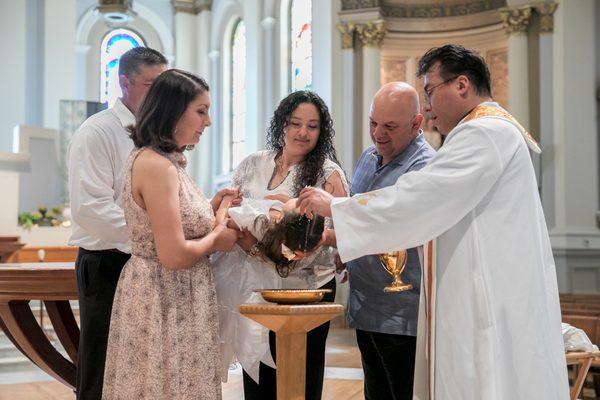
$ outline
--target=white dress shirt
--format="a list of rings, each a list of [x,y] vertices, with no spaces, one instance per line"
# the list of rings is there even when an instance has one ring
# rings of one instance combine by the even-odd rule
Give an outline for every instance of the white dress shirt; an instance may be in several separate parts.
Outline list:
[[[126,127],[135,124],[135,117],[119,98],[112,108],[93,115],[84,122],[71,139],[68,150],[68,175],[72,221],[72,233],[69,244],[91,250],[117,249],[129,253],[131,248],[122,207],[122,199],[123,169],[129,154],[134,146]]]

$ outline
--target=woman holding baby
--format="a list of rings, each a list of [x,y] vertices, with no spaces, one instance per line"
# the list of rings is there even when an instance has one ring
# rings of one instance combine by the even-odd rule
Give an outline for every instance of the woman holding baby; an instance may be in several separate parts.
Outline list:
[[[348,186],[344,172],[339,165],[333,143],[334,132],[332,120],[327,107],[322,99],[312,91],[297,91],[284,98],[275,111],[267,133],[267,150],[254,153],[242,161],[233,173],[232,184],[239,188],[245,199],[275,199],[283,202],[298,195],[305,186],[321,187],[336,196],[347,196]],[[282,288],[332,289],[331,293],[325,295],[324,301],[332,302],[335,296],[334,261],[335,249],[325,246],[288,266],[280,266],[263,259],[264,267],[273,274],[265,280],[273,282],[272,276],[277,276]],[[329,322],[309,332],[307,339],[306,380],[305,399],[320,399],[323,385],[325,343],[329,328]],[[254,371],[244,370],[244,399],[276,399],[276,370],[261,362]],[[240,245],[253,254],[261,247],[254,245],[255,240],[250,237]],[[275,359],[275,334],[269,331],[269,343],[271,356]],[[261,260],[260,255],[248,255]]]

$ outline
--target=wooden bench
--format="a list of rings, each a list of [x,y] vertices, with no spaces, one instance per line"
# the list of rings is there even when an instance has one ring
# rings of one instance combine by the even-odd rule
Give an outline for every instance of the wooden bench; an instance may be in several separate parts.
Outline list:
[[[4,262],[11,263],[36,263],[41,261],[48,262],[75,262],[77,255],[78,247],[68,246],[26,246],[12,253]],[[40,249],[42,250],[44,255],[44,259],[40,261],[39,256]]]
[[[564,303],[595,303],[600,304],[600,294],[560,294],[560,300],[561,304]]]

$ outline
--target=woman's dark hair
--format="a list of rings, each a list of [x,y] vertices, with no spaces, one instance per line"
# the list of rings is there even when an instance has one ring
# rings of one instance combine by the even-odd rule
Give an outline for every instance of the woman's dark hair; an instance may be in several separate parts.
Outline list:
[[[460,45],[449,44],[444,46],[430,49],[423,56],[419,61],[418,72],[417,76],[420,77],[424,75],[439,61],[439,73],[441,78],[445,80],[461,75],[467,76],[474,86],[478,95],[485,96],[491,96],[491,82],[489,70],[484,60],[479,54]]]
[[[176,126],[190,103],[199,95],[210,90],[205,80],[189,72],[176,69],[170,69],[160,74],[152,84],[147,95],[141,105],[137,117],[136,125],[129,128],[133,140],[136,147],[151,147],[156,150],[168,153],[179,149],[173,137]]]
[[[269,227],[263,238],[258,244],[259,249],[261,253],[275,263],[276,268],[280,276],[286,277],[297,261],[289,260],[282,254],[282,243],[292,251],[299,250],[305,252],[311,251],[317,246],[321,239],[324,228],[324,217],[317,215],[313,219],[309,219],[304,215],[289,211],[284,213],[282,220],[277,223],[271,222]]]
[[[297,196],[302,189],[307,186],[314,186],[319,180],[323,178],[323,166],[326,159],[329,159],[339,165],[333,142],[334,134],[333,123],[328,108],[322,99],[315,92],[304,90],[293,92],[282,100],[275,111],[268,130],[266,140],[267,148],[277,151],[276,160],[281,156],[284,145],[284,129],[289,122],[293,111],[301,104],[307,103],[312,104],[317,108],[319,114],[320,126],[319,136],[315,148],[306,155],[303,161],[299,166],[299,170],[294,181],[294,196]]]

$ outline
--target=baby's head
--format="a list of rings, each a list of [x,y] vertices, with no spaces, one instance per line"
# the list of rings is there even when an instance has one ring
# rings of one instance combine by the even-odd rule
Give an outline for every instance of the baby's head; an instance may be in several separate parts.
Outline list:
[[[281,219],[276,223],[272,223],[261,241],[259,245],[261,252],[275,263],[279,272],[281,273],[281,268],[288,269],[294,261],[290,259],[290,253],[287,258],[284,249],[286,248],[293,253],[303,253],[313,251],[321,240],[324,228],[324,217],[316,215],[313,219],[309,219],[305,216],[292,211],[286,211]]]

